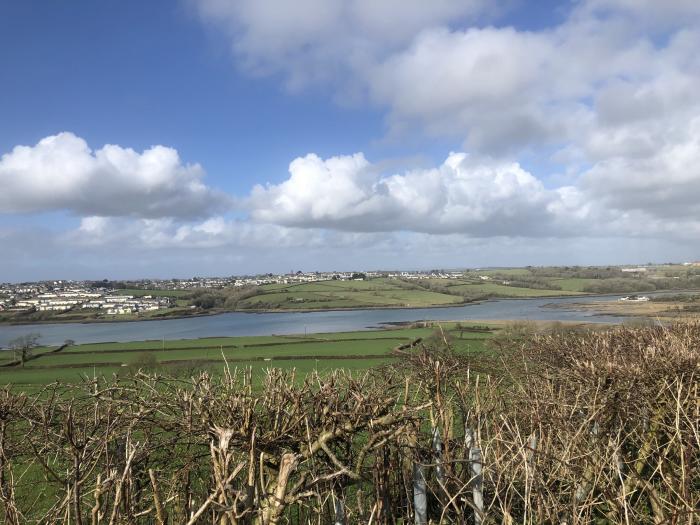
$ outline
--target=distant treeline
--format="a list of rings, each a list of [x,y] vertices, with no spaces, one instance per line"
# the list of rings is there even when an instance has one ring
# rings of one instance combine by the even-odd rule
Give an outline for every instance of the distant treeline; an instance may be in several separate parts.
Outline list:
[[[651,279],[605,279],[588,285],[584,287],[584,291],[592,293],[633,293],[648,292],[660,290],[671,290],[694,289],[700,288],[700,276],[687,277]]]
[[[566,266],[562,267],[527,267],[533,277],[554,278],[574,278],[597,279],[606,279],[629,276],[618,267],[583,267],[575,266],[571,267]]]
[[[524,288],[548,290],[562,290],[561,286],[544,277],[535,275],[531,276],[523,275],[510,276],[505,274],[494,274],[490,276],[494,280],[502,282],[507,282],[509,286]]]
[[[238,287],[230,287],[218,290],[208,289],[202,289],[194,291],[189,297],[192,305],[207,310],[217,308],[234,309],[238,306],[240,301],[254,296],[259,293],[259,287],[254,285],[246,285]]]
[[[479,291],[471,291],[455,288],[442,283],[424,279],[409,281],[403,281],[405,288],[428,291],[461,297],[466,302],[472,302],[489,298],[489,294]]]

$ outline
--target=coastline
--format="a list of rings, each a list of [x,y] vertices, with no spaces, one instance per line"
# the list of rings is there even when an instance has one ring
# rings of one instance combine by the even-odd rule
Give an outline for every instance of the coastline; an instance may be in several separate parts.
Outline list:
[[[328,308],[260,309],[228,310],[203,311],[184,315],[180,314],[158,318],[151,317],[123,319],[116,318],[112,319],[84,319],[80,320],[70,319],[59,319],[16,321],[0,321],[0,328],[4,326],[16,326],[58,324],[90,324],[144,322],[173,320],[220,315],[230,313],[262,314],[283,313],[299,313],[332,312],[369,310],[399,310],[452,308],[480,304],[491,301],[506,300],[529,300],[556,299],[578,297],[585,297],[613,295],[618,294],[593,294],[583,293],[579,294],[552,295],[533,297],[498,296],[489,298],[463,302],[457,302],[450,304],[414,306],[401,306],[397,305],[344,307]]]
[[[48,325],[53,324],[97,324],[112,323],[153,322],[213,316],[232,313],[256,314],[334,312],[370,310],[400,310],[423,309],[439,309],[461,307],[502,300],[520,300],[525,301],[536,300],[580,298],[598,298],[602,299],[624,295],[624,293],[581,293],[579,294],[565,294],[530,297],[497,296],[471,301],[437,305],[413,306],[401,306],[397,305],[320,308],[270,309],[270,308],[235,310],[224,310],[200,311],[156,318],[151,317],[122,319],[116,317],[112,319],[85,319],[81,320],[69,319],[59,319],[16,321],[0,321],[0,329],[4,326]],[[681,290],[659,290],[652,292],[647,292],[647,295],[682,293],[700,293],[700,290],[685,289]],[[584,305],[577,305],[577,309],[586,309]],[[564,308],[560,304],[554,308]],[[616,314],[620,317],[626,317],[626,315]]]

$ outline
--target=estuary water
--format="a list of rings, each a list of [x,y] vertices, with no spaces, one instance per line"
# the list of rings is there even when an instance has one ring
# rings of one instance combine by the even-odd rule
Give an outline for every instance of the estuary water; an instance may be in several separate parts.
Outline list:
[[[620,295],[603,296],[581,296],[561,298],[511,299],[492,300],[460,306],[439,308],[391,309],[376,309],[314,312],[252,313],[239,312],[179,319],[152,321],[44,324],[8,326],[0,326],[0,347],[7,347],[10,341],[22,335],[35,332],[41,335],[40,343],[46,345],[59,344],[70,338],[77,343],[113,342],[231,336],[281,335],[311,333],[322,333],[376,329],[384,324],[426,320],[441,321],[472,320],[539,320],[620,323],[624,318],[567,308],[567,304],[606,300],[615,301]]]

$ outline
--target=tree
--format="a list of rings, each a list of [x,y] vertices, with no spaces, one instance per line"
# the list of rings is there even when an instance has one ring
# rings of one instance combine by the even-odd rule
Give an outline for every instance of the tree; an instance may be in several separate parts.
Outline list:
[[[38,346],[38,340],[40,339],[41,335],[37,333],[31,333],[19,337],[10,342],[10,348],[14,350],[16,358],[19,355],[21,366],[24,367],[25,362],[31,358],[32,352],[33,349]]]

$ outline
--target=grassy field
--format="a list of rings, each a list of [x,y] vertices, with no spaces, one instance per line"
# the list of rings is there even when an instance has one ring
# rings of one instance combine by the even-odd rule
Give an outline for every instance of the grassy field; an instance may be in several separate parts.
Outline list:
[[[53,381],[72,382],[95,376],[117,374],[141,368],[160,371],[165,374],[183,375],[205,368],[219,374],[227,363],[231,367],[252,367],[257,375],[268,367],[295,368],[300,378],[313,369],[326,370],[341,368],[352,370],[363,370],[397,359],[391,352],[396,347],[418,339],[429,340],[438,336],[435,328],[428,327],[340,333],[312,334],[305,336],[278,336],[210,338],[168,341],[146,341],[123,343],[100,343],[69,346],[57,352],[55,347],[38,347],[33,352],[34,358],[26,362],[24,367],[16,366],[0,367],[0,385],[11,384],[20,389],[32,389]],[[472,328],[460,329],[453,323],[443,325],[444,334],[452,340],[455,351],[465,353],[482,351],[486,340],[493,335],[493,331]],[[9,352],[0,363],[6,363],[13,358]]]
[[[409,289],[402,283],[386,279],[375,279],[368,281],[327,281],[312,283],[285,285],[276,284],[262,286],[260,294],[240,302],[237,308],[244,309],[301,309],[305,310],[374,307],[417,307],[440,306],[459,304],[464,300],[459,296],[419,289]]]
[[[566,295],[573,295],[581,293],[584,282],[577,286],[573,281],[558,289],[554,280],[552,289],[539,289],[505,285],[501,283],[482,281],[477,274],[460,279],[426,279],[419,281],[404,282],[387,279],[374,279],[366,281],[328,281],[304,284],[295,284],[289,285],[277,284],[261,286],[259,294],[241,301],[238,305],[238,309],[301,310],[332,309],[374,307],[419,307],[444,306],[460,304],[473,297],[542,297]],[[528,270],[519,269],[501,271],[508,275],[521,275]]]
[[[463,279],[452,279],[448,280],[438,279],[426,279],[420,281],[423,285],[444,288],[446,293],[457,295],[464,294],[475,297],[509,297],[513,298],[530,297],[544,297],[568,295],[578,295],[582,290],[574,287],[568,288],[562,286],[559,290],[559,283],[557,279],[548,280],[552,283],[552,289],[544,289],[521,287],[510,284],[502,284],[504,282],[483,280],[478,276],[467,276]]]

